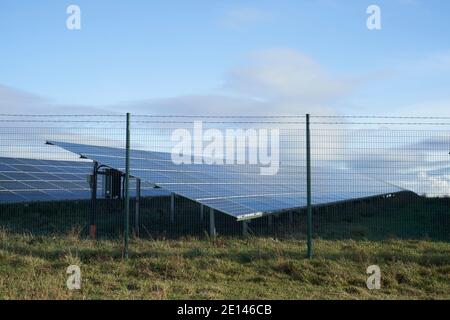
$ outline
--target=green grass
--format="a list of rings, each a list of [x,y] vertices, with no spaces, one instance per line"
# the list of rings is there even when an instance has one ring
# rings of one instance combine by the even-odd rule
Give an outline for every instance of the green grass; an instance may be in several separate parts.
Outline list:
[[[0,231],[0,299],[450,299],[450,243],[413,240],[360,241],[348,240],[314,240],[315,257],[312,261],[304,258],[306,251],[305,242],[301,240],[278,240],[264,237],[244,239],[223,238],[213,241],[191,238],[157,241],[132,239],[129,261],[122,260],[121,240],[102,240],[96,241],[80,239],[76,232],[63,236],[40,236],[24,235]],[[66,268],[71,264],[80,265],[82,272],[82,290],[70,292],[66,287]],[[380,265],[382,274],[382,290],[368,290],[366,286],[366,268],[372,264]]]

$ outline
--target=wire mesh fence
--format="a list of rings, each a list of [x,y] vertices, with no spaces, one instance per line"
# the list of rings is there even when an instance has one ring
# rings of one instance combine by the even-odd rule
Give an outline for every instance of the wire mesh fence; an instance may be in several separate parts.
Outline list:
[[[130,228],[133,235],[152,239],[191,236],[244,236],[259,236],[307,238],[307,140],[305,116],[253,116],[245,117],[132,115],[130,126],[131,153],[130,168]],[[312,236],[329,239],[359,239],[382,240],[387,238],[450,240],[450,119],[442,117],[402,117],[312,116],[310,125]],[[60,234],[75,233],[83,236],[94,235],[98,238],[121,237],[124,232],[124,157],[126,130],[125,115],[0,115],[0,226],[12,232],[40,234]],[[60,142],[76,144],[67,148],[61,147]]]

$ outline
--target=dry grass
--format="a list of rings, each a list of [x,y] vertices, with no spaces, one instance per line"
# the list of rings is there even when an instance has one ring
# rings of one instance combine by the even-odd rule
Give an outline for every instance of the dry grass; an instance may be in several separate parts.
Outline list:
[[[413,241],[392,240],[379,242],[363,241],[335,241],[315,240],[315,259],[305,260],[305,242],[296,240],[279,240],[268,238],[234,239],[219,239],[215,242],[193,239],[167,241],[132,240],[129,261],[122,261],[121,242],[80,240],[77,231],[73,230],[67,237],[39,237],[0,232],[0,299],[7,299],[450,299],[450,244],[445,242]],[[66,287],[66,268],[71,264],[80,265],[82,272],[82,290],[70,292]],[[366,288],[366,267],[377,263],[382,269],[382,290],[371,291]]]

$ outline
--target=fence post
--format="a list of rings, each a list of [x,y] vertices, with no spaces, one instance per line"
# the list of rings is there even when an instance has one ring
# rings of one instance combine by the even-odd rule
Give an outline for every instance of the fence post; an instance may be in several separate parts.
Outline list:
[[[125,163],[125,202],[125,206],[124,237],[124,255],[125,259],[128,259],[129,233],[129,224],[130,204],[129,185],[130,167],[129,169],[130,163],[130,113],[126,113],[126,153],[125,158],[126,156]]]
[[[307,255],[308,259],[311,259],[313,254],[312,241],[312,207],[311,176],[311,152],[310,129],[310,115],[306,113],[306,154],[307,188]]]
[[[140,207],[141,187],[141,180],[137,178],[136,179],[136,192],[135,211],[135,233],[138,238],[140,234]]]
[[[97,205],[96,207],[97,199],[97,185],[98,163],[94,161],[93,169],[93,173],[90,177],[91,195],[91,205],[89,234],[92,239],[96,238],[97,229],[96,231],[96,217]]]
[[[210,208],[210,212],[209,214],[210,218],[210,222],[209,229],[210,227],[209,234],[211,239],[215,240],[217,235],[215,221],[215,212],[213,208]]]
[[[173,193],[171,193],[170,204],[170,221],[173,225],[174,222],[175,216],[175,194]]]

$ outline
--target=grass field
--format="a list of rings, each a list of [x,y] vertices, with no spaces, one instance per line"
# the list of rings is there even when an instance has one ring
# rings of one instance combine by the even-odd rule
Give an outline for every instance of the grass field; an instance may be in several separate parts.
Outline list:
[[[306,260],[306,217],[304,212],[294,212],[291,221],[288,213],[273,218],[273,223],[270,228],[267,218],[258,219],[249,224],[254,237],[241,238],[241,225],[225,215],[217,215],[216,225],[220,236],[216,241],[210,241],[206,235],[208,216],[200,221],[198,206],[178,198],[175,223],[171,223],[168,212],[169,202],[165,199],[146,199],[142,206],[141,219],[142,239],[132,239],[129,261],[123,261],[121,237],[123,217],[120,203],[100,206],[96,217],[100,241],[86,240],[90,209],[89,202],[68,202],[7,205],[0,207],[0,255],[0,299],[433,299],[450,299],[450,199],[429,199],[418,197],[401,197],[357,202],[314,210],[313,225],[315,255],[313,260]],[[66,286],[66,268],[72,264],[80,265],[82,275],[82,290],[70,292]],[[382,290],[368,290],[366,286],[366,268],[373,264],[379,265],[382,273]]]
[[[450,299],[450,246],[448,242],[439,242],[410,240],[362,241],[344,240],[315,240],[315,257],[312,261],[304,258],[306,249],[305,242],[300,240],[261,238],[238,239],[220,238],[216,241],[188,239],[154,241],[134,239],[131,243],[130,260],[122,261],[121,240],[81,240],[76,233],[56,237],[13,234],[2,230],[0,234],[0,299],[263,299]],[[82,289],[78,291],[69,291],[66,286],[66,268],[71,264],[80,265],[82,274]],[[369,291],[366,286],[366,268],[372,264],[380,265],[382,275],[382,289]]]

